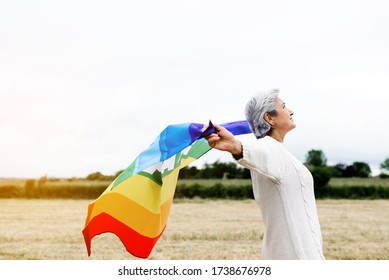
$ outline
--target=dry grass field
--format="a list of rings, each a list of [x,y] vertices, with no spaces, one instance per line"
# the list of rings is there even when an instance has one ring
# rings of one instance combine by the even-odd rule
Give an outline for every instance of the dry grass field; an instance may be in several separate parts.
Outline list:
[[[0,199],[0,259],[17,260],[35,259],[46,260],[58,259],[63,260],[103,259],[123,260],[135,258],[128,254],[116,236],[108,233],[95,237],[92,242],[92,256],[88,258],[81,232],[84,224],[88,200],[44,200]],[[253,200],[238,201],[226,200],[179,200],[174,202],[166,231],[159,241],[149,259],[214,260],[212,259],[259,259],[263,227],[259,209]],[[327,259],[389,259],[389,200],[318,200],[318,208],[324,240],[324,252]]]

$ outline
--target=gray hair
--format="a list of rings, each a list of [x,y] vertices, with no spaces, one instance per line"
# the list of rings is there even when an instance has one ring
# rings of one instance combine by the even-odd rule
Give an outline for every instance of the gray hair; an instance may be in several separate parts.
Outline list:
[[[269,113],[272,117],[277,115],[276,108],[276,100],[278,96],[279,89],[270,89],[272,90],[261,91],[252,97],[247,103],[245,108],[245,112],[246,118],[249,124],[252,131],[257,139],[262,138],[270,133],[271,129],[271,126],[264,118],[265,113]]]

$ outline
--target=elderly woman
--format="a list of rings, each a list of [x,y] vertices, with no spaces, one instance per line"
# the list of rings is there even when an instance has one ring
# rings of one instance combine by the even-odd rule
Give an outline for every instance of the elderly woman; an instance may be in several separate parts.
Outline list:
[[[251,170],[254,197],[260,208],[265,226],[265,231],[262,248],[262,259],[324,259],[322,251],[322,236],[316,208],[312,176],[308,169],[291,154],[283,145],[284,138],[287,133],[296,127],[292,117],[294,113],[286,107],[284,102],[278,96],[278,89],[262,92],[255,96],[247,103],[245,111],[246,117],[257,140],[249,141],[239,141],[227,129],[215,124],[216,132],[207,137],[208,142],[211,147],[224,151],[230,152],[237,162]]]

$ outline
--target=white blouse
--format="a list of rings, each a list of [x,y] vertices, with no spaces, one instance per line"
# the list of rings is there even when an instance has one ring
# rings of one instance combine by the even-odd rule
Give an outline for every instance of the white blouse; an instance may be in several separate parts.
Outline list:
[[[265,226],[265,231],[262,248],[262,259],[324,259],[322,248],[323,244],[321,232],[316,206],[312,176],[309,170],[286,149],[283,144],[268,136],[254,141],[242,141],[243,151],[243,158],[238,161],[241,165],[251,170],[254,197],[260,208]]]

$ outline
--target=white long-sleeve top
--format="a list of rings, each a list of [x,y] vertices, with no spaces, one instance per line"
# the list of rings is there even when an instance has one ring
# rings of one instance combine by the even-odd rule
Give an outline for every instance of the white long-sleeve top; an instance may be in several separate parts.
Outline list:
[[[322,249],[323,243],[314,194],[313,179],[309,170],[286,149],[283,144],[268,136],[252,141],[242,141],[243,157],[238,162],[251,171],[254,197],[260,208],[265,226],[265,230],[262,247],[262,259],[280,260],[285,259],[324,259]]]

